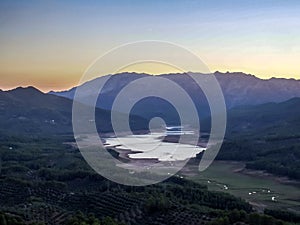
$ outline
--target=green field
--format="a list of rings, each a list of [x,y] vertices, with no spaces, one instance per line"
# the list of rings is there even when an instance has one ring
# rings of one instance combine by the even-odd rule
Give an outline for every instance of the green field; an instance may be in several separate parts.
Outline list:
[[[207,170],[201,173],[199,172],[195,173],[195,168],[191,167],[185,168],[182,173],[187,177],[199,183],[207,185],[210,190],[226,192],[242,198],[251,203],[256,209],[260,211],[267,207],[267,208],[288,209],[294,211],[300,212],[300,188],[294,185],[290,185],[282,183],[277,179],[273,177],[259,176],[250,175],[239,172],[244,166],[244,163],[239,162],[219,161],[215,161]],[[275,199],[271,200],[273,196]]]

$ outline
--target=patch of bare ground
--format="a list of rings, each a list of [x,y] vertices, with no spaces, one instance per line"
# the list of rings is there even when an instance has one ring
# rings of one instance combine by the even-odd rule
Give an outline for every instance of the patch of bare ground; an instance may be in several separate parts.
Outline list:
[[[264,213],[264,209],[268,206],[262,203],[251,201],[249,201],[249,204],[251,204],[255,210],[262,213],[263,211]]]

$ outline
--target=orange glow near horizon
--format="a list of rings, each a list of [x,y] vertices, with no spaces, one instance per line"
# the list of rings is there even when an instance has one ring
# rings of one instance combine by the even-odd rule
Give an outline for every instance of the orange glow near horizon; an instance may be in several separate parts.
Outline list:
[[[59,50],[47,48],[39,54],[31,54],[27,56],[27,52],[33,49],[27,49],[26,46],[22,46],[21,54],[17,54],[18,50],[12,51],[6,55],[0,54],[0,72],[1,80],[0,89],[5,90],[12,89],[21,86],[34,86],[44,92],[48,92],[52,90],[59,91],[66,90],[78,85],[81,77],[90,64],[101,54],[98,52],[106,52],[107,50],[100,49],[96,50],[93,46],[85,46],[85,49],[77,49],[72,46],[66,46],[67,52],[61,51],[61,54],[54,54]],[[267,52],[263,49],[258,48],[253,52],[252,48],[245,49],[241,52],[234,48],[231,51],[217,47],[200,51],[203,47],[199,47],[198,51],[193,52],[207,65],[211,72],[219,71],[222,72],[243,72],[247,74],[251,74],[263,79],[267,79],[272,77],[300,79],[300,68],[297,64],[300,57],[300,51],[295,50],[284,52]],[[177,69],[162,64],[144,63],[140,63],[122,69],[118,72],[126,71],[151,74],[174,73],[182,72]],[[40,56],[45,54],[45,57]]]
[[[5,90],[13,89],[19,86],[25,87],[28,86],[33,86],[44,92],[48,92],[52,90],[57,91],[61,91],[66,90],[78,85],[80,79],[86,68],[82,65],[76,65],[76,67],[64,68],[63,67],[54,69],[48,68],[43,69],[41,68],[32,68],[20,67],[16,69],[1,68],[0,72],[1,80],[0,89]],[[260,66],[259,69],[253,65],[237,61],[230,67],[226,65],[226,61],[222,64],[215,65],[215,64],[208,65],[211,72],[219,71],[222,72],[242,72],[247,74],[251,74],[263,79],[268,79],[274,77],[290,79],[288,78],[300,79],[300,70],[299,73],[292,72],[300,69],[298,68],[293,68],[290,62],[285,62],[289,67],[285,70],[280,63],[267,63],[264,61],[259,61],[260,58],[256,59],[254,58],[250,60]],[[182,71],[163,64],[151,63],[139,63],[122,68],[119,72],[132,72],[152,74],[154,75],[170,73],[182,73]]]

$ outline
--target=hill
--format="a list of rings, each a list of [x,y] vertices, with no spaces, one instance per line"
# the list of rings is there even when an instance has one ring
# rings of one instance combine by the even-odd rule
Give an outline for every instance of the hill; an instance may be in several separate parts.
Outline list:
[[[260,135],[269,136],[284,136],[294,134],[300,134],[300,98],[292,98],[290,100],[278,103],[267,103],[259,105],[253,106],[241,106],[233,108],[228,111],[228,118],[227,127],[228,135],[232,136],[235,133],[244,134],[248,134],[257,135],[256,137]]]
[[[219,153],[217,159],[223,160],[246,161],[248,169],[255,169],[267,171],[267,172],[299,180],[300,178],[300,156],[299,151],[300,147],[299,143],[300,137],[300,98],[294,98],[281,103],[269,103],[256,106],[243,106],[232,109],[228,111],[227,131],[225,140]]]
[[[20,87],[13,90],[0,92],[0,132],[7,134],[11,134],[15,135],[22,134],[32,135],[63,134],[72,134],[72,100],[54,95],[46,94],[33,87],[24,88]],[[110,119],[111,114],[110,111],[101,109],[96,109],[96,122],[100,132],[108,132],[112,131]],[[135,125],[134,129],[138,129],[142,126],[144,119],[134,116],[131,119]]]

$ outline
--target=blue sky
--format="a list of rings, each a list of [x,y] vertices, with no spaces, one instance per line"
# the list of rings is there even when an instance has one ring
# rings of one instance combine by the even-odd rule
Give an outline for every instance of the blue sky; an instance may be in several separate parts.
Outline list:
[[[15,1],[1,0],[0,5],[0,72],[3,89],[9,88],[20,85],[35,85],[45,90],[52,89],[63,89],[76,84],[85,69],[95,58],[114,47],[129,42],[152,39],[172,42],[182,45],[194,52],[207,64],[211,71],[241,71],[254,74],[262,78],[277,77],[291,77],[300,79],[300,69],[298,65],[300,54],[300,1],[196,1],[192,0],[182,1],[173,0],[161,1],[33,1]]]

